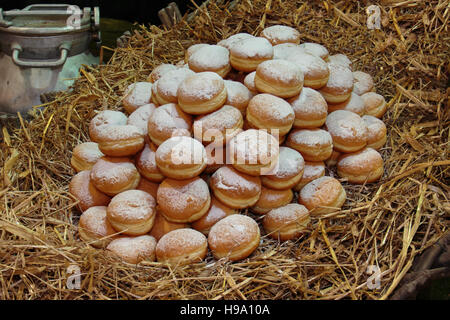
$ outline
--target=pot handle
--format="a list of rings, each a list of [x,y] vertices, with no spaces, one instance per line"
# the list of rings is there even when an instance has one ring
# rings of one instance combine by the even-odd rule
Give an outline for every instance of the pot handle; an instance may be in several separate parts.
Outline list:
[[[43,60],[31,61],[21,60],[19,57],[19,53],[23,51],[22,47],[18,43],[14,43],[11,45],[12,53],[12,59],[15,64],[21,67],[47,68],[53,68],[62,66],[65,62],[68,56],[68,53],[71,47],[71,43],[63,43],[59,48],[61,54],[59,60]]]

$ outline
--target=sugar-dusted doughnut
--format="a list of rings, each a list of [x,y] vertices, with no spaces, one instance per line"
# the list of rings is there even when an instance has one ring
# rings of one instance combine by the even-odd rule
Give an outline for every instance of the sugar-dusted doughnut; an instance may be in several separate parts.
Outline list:
[[[208,174],[212,174],[214,172],[219,168],[225,165],[225,164],[229,164],[232,162],[227,160],[227,150],[226,146],[219,146],[212,144],[210,144],[205,147],[207,158],[207,165],[204,171],[204,173]]]
[[[77,207],[82,213],[91,207],[98,206],[106,206],[110,203],[111,198],[96,188],[92,182],[90,176],[91,170],[80,171],[80,172],[73,176],[69,184],[69,192],[78,202]]]
[[[145,143],[150,143],[150,139],[148,135],[148,121],[153,112],[156,108],[156,105],[152,103],[141,106],[132,113],[129,116],[127,122],[128,125],[132,125],[137,127],[143,131]]]
[[[383,121],[373,116],[369,115],[364,115],[362,118],[367,128],[367,147],[377,150],[383,147],[386,142],[387,138],[387,130],[386,126]]]
[[[260,230],[256,221],[249,217],[241,214],[234,214],[229,216],[228,216],[216,223],[211,229],[208,235],[208,244],[213,256],[217,259],[225,258],[231,261],[236,261],[244,259],[254,252],[259,245],[260,239]]]
[[[284,43],[290,43],[299,44],[300,40],[300,33],[295,29],[291,27],[283,25],[273,25],[262,30],[260,36],[265,38],[270,41],[273,46]]]
[[[295,191],[299,191],[307,184],[312,181],[325,175],[325,165],[323,161],[313,162],[305,161],[305,165],[302,178],[300,181],[294,188]]]
[[[307,184],[300,190],[299,195],[298,202],[306,207],[310,212],[310,216],[317,216],[333,212],[339,210],[346,200],[346,193],[340,182],[335,178],[327,176],[322,177],[314,180]]]
[[[105,248],[115,237],[116,231],[107,219],[106,206],[94,206],[84,211],[80,217],[78,225],[78,232],[81,239],[91,245],[97,248]]]
[[[222,46],[230,50],[235,44],[244,39],[254,38],[254,36],[250,34],[246,33],[238,33],[233,35],[232,35],[229,37],[218,42],[217,45]]]
[[[244,85],[248,88],[252,95],[254,95],[258,94],[258,91],[256,87],[255,82],[256,71],[254,71],[250,73],[244,78]]]
[[[366,146],[367,142],[367,129],[366,125],[360,116],[353,112],[345,110],[337,110],[328,115],[325,125],[333,140],[333,146],[336,151],[343,152],[354,152],[360,150]]]
[[[136,187],[137,190],[141,190],[146,192],[153,196],[153,198],[157,199],[156,198],[157,194],[157,190],[159,186],[159,183],[152,182],[143,177],[142,176],[139,183]]]
[[[100,150],[97,143],[93,142],[86,142],[78,145],[74,148],[72,154],[70,162],[72,167],[77,172],[86,170],[90,170],[97,160],[104,156],[104,154]]]
[[[142,261],[155,261],[156,257],[155,252],[157,242],[155,238],[149,235],[140,235],[142,236],[130,237],[121,237],[112,241],[107,247],[106,249],[122,259],[124,261],[131,264],[137,264]]]
[[[156,158],[155,160],[156,152],[156,147],[152,144],[146,144],[144,148],[140,153],[136,155],[135,160],[135,164],[137,169],[142,176],[150,181],[155,182],[161,182],[165,177],[159,169],[156,163]]]
[[[307,208],[300,204],[292,203],[281,207],[270,210],[263,218],[263,227],[269,237],[283,241],[294,239],[299,237],[304,231],[307,226],[310,222],[310,216]]]
[[[295,63],[285,60],[268,60],[259,64],[256,69],[255,80],[255,85],[258,91],[260,92],[272,94],[279,97],[285,98],[289,98],[299,94],[303,86],[304,77],[302,69]]]
[[[328,167],[332,167],[336,165],[339,157],[343,154],[333,149],[333,151],[331,155],[325,162]]]
[[[318,89],[326,85],[328,81],[330,72],[328,65],[323,59],[317,56],[305,52],[301,53],[289,54],[285,59],[293,63],[299,67],[302,72],[304,76],[304,86],[309,87],[314,89]]]
[[[188,64],[190,69],[196,72],[203,72],[208,71],[217,73],[222,78],[226,76],[230,72],[231,68],[229,54],[229,50],[222,46],[216,45],[208,45],[201,47],[191,54],[188,59]]]
[[[317,91],[311,88],[304,87],[301,92],[298,96],[292,98],[288,101],[293,109],[295,116],[293,127],[298,128],[306,128],[308,129],[321,127],[325,122],[328,114],[328,107],[327,103],[321,94]]]
[[[287,146],[296,150],[300,152],[303,157],[306,161],[322,161],[328,159],[332,153],[333,149],[333,143],[332,136],[326,131],[322,129],[315,128],[313,129],[297,129],[292,131],[289,135],[286,141]]]
[[[362,100],[363,99],[365,106],[366,114],[369,115],[379,118],[383,118],[382,117],[385,113],[387,109],[387,104],[384,97],[381,95],[377,93],[373,92],[368,92],[361,95]]]
[[[293,193],[292,189],[288,189],[280,190],[272,189],[262,186],[260,198],[258,200],[250,209],[253,212],[257,214],[264,214],[268,212],[273,209],[283,206],[291,202],[293,198]]]
[[[131,113],[141,106],[150,103],[152,92],[152,83],[148,82],[136,82],[129,85],[126,90],[122,102],[124,108],[129,115]]]
[[[339,53],[338,54],[330,55],[328,58],[328,62],[332,64],[336,64],[341,65],[350,69],[352,69],[352,62],[345,54]]]
[[[129,158],[117,157],[116,158],[110,157],[101,157],[92,168],[90,174],[90,179],[97,189],[108,195],[113,196],[127,190],[134,189],[139,183],[140,179],[140,175],[134,164]]]
[[[171,231],[184,228],[189,228],[188,224],[184,223],[180,223],[172,222],[168,220],[164,217],[164,215],[157,211],[156,214],[153,226],[149,234],[154,237],[157,241],[159,241],[161,237]]]
[[[154,68],[150,74],[147,79],[148,82],[154,83],[164,75],[170,71],[176,70],[178,68],[174,65],[165,63],[163,64],[161,64]]]
[[[161,77],[154,85],[156,85],[156,89],[154,92],[154,100],[156,100],[159,105],[162,105],[170,103],[177,103],[178,99],[178,88],[182,81],[186,78],[196,73],[188,68],[180,68],[168,72]]]
[[[371,75],[365,72],[359,71],[354,71],[353,73],[354,83],[353,92],[359,95],[361,95],[368,92],[372,92],[375,90],[374,87],[374,83],[373,79]]]
[[[352,71],[348,68],[338,64],[332,64],[328,63],[329,73],[329,77],[327,82],[324,86],[320,88],[319,92],[324,96],[325,100],[329,103],[339,103],[343,102],[349,98],[353,89],[353,75]]]
[[[343,102],[335,104],[329,103],[328,106],[328,112],[330,113],[337,110],[346,110],[351,111],[361,116],[365,115],[365,104],[363,99],[358,95],[354,92],[352,92],[349,98]]]
[[[258,65],[262,62],[273,58],[273,48],[270,42],[266,38],[260,37],[251,37],[237,42],[231,46],[230,51],[230,62],[233,68],[242,71],[246,72],[250,72],[255,71]]]
[[[98,133],[102,130],[103,127],[110,125],[127,125],[127,116],[123,113],[119,111],[105,110],[100,112],[90,121],[89,128],[89,134],[90,138],[93,142],[97,142]]]
[[[213,196],[211,200],[211,205],[207,213],[199,219],[191,223],[192,228],[196,229],[196,230],[201,232],[207,236],[211,227],[220,220],[224,218],[229,215],[238,213],[238,210],[229,207],[224,204],[218,200]]]
[[[210,186],[215,197],[226,205],[232,208],[239,209],[250,207],[254,205],[259,199],[261,192],[261,181],[259,176],[252,176],[238,171],[230,166],[223,166],[214,172],[210,179]]]
[[[97,129],[96,141],[101,152],[108,156],[115,157],[121,157],[132,156],[139,152],[145,146],[144,131],[141,129],[133,125],[107,125]]]
[[[301,48],[298,44],[290,43],[281,43],[283,44],[274,45],[273,48],[274,52],[273,59],[286,59],[288,56],[298,54],[304,54],[305,50]]]
[[[326,61],[328,60],[329,53],[326,47],[320,44],[311,42],[306,42],[299,45],[304,51],[308,53],[319,57]]]
[[[227,92],[227,99],[225,103],[226,105],[230,105],[238,109],[245,116],[247,106],[253,95],[247,87],[243,84],[239,82],[230,80],[225,80],[224,82]]]
[[[372,148],[364,148],[364,149],[356,152],[342,155],[338,160],[337,165],[337,171],[339,176],[343,178],[347,178],[349,182],[359,184],[370,183],[379,180],[383,174],[383,160],[379,152]]]
[[[185,52],[185,56],[183,62],[187,64],[189,64],[188,63],[190,56],[200,49],[205,47],[209,46],[209,44],[203,43],[197,43],[199,44],[194,44],[188,47],[186,51]]]
[[[158,262],[166,263],[172,265],[185,265],[197,262],[199,262],[205,258],[207,253],[208,247],[207,238],[200,232],[190,228],[184,228],[171,231],[163,236],[158,242],[156,248],[156,257]]]

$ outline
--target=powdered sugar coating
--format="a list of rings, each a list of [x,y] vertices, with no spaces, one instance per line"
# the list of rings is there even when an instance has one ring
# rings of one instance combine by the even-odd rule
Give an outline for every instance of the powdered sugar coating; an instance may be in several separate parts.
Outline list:
[[[365,124],[366,124],[368,135],[368,144],[370,144],[382,138],[386,135],[387,130],[386,126],[383,121],[373,116],[369,115],[364,115],[362,118]]]
[[[229,66],[229,51],[224,47],[217,45],[208,45],[201,47],[189,56],[188,63],[190,68],[196,72],[209,71],[218,71]]]
[[[125,261],[129,263],[136,264],[143,260],[155,261],[155,256],[156,240],[154,237],[147,235],[141,235],[143,236],[129,237],[122,237],[114,240],[107,246],[107,250],[112,251],[120,257]]]
[[[313,178],[317,178],[324,175],[325,173],[325,165],[322,161],[318,162],[313,162],[305,161],[305,165],[302,180],[310,180]]]
[[[95,237],[100,238],[115,234],[116,232],[111,225],[107,219],[106,206],[95,206],[88,209],[80,216],[79,225],[84,231],[94,235]]]
[[[257,89],[255,85],[254,78],[255,80],[256,71],[254,71],[250,73],[244,78],[244,84],[249,90],[249,91],[257,93]]]
[[[233,106],[242,111],[244,111],[253,95],[247,87],[243,84],[239,82],[235,81],[228,80],[224,80],[224,84],[226,88],[227,92],[227,100],[225,104]]]
[[[346,110],[351,111],[361,116],[364,115],[365,111],[365,107],[364,100],[358,95],[354,92],[352,92],[350,98],[345,101],[341,103],[335,104],[329,104],[328,110],[331,112],[338,110]]]
[[[156,136],[160,139],[165,140],[171,137],[175,131],[179,135],[191,136],[192,117],[184,112],[175,104],[170,103],[156,108],[149,119],[148,124],[148,131],[150,136]]]
[[[105,206],[109,204],[110,198],[97,189],[92,182],[90,176],[91,172],[90,170],[86,170],[80,172],[73,176],[69,185],[69,192],[75,199],[79,201],[78,207],[82,212],[93,206]]]
[[[308,53],[322,58],[323,59],[327,59],[327,58],[329,54],[328,50],[323,45],[315,43],[310,42],[306,42],[299,45],[304,51]]]
[[[364,122],[360,116],[353,112],[345,110],[338,110],[331,113],[327,116],[326,125],[328,131],[334,139],[337,138],[344,140],[354,140],[352,139],[362,140],[367,139],[367,128]]]
[[[332,90],[339,94],[340,93],[346,93],[351,91],[353,87],[353,75],[352,71],[348,68],[341,65],[336,64],[328,64],[329,72],[329,76],[327,84],[320,89],[326,92],[329,90]]]
[[[127,122],[128,125],[132,125],[137,127],[141,129],[145,136],[148,132],[148,121],[153,112],[156,108],[156,107],[157,106],[152,103],[148,104],[146,104],[142,106],[137,109],[132,113],[130,115]]]
[[[180,84],[178,90],[178,95],[181,105],[181,101],[185,103],[193,102],[200,103],[206,102],[214,98],[221,93],[224,89],[224,82],[222,78],[216,73],[212,72],[202,72],[186,77]]]
[[[340,53],[338,54],[332,55],[328,57],[328,63],[332,64],[336,64],[341,65],[350,69],[352,68],[352,64],[351,60],[345,55]]]
[[[223,166],[214,172],[214,173],[211,177],[210,183],[217,189],[223,192],[230,192],[237,194],[251,194],[255,195],[261,192],[261,182],[259,177],[253,177],[240,172],[228,166]]]
[[[296,222],[300,222],[309,217],[309,212],[307,208],[303,205],[294,203],[291,203],[284,206],[277,208],[273,209],[267,213],[264,219],[264,223],[267,224],[275,225],[275,229],[289,223]]]
[[[137,83],[130,84],[127,88],[125,92],[124,102],[128,104],[136,107],[141,106],[150,102],[152,90],[152,83],[148,82],[135,82]]]
[[[307,208],[311,209],[320,206],[326,206],[334,202],[343,188],[338,180],[332,177],[328,176],[323,176],[312,181],[305,185],[301,190],[299,194],[299,201],[304,204]]]
[[[172,165],[180,167],[183,165],[187,165],[198,164],[206,163],[207,160],[206,155],[206,151],[202,143],[197,140],[190,137],[182,136],[177,136],[168,139],[161,144],[156,151],[155,157],[157,163],[169,163]]]
[[[93,142],[86,142],[80,144],[75,147],[73,151],[73,155],[80,159],[82,161],[94,165],[97,160],[104,156],[104,155],[100,150],[97,143]]]
[[[171,64],[161,64],[153,69],[153,70],[149,76],[149,82],[155,83],[155,82],[165,74],[169,72],[177,69],[177,67]]]
[[[125,184],[132,178],[139,174],[134,164],[127,158],[119,158],[103,157],[97,161],[97,163],[93,166],[91,171],[90,176],[95,185],[100,187],[106,185],[118,185]]]
[[[118,111],[108,110],[104,110],[97,114],[91,121],[89,127],[89,133],[91,140],[96,142],[96,136],[101,127],[108,125],[125,125],[127,122],[127,116],[123,113]]]
[[[329,75],[329,69],[327,63],[321,58],[317,56],[305,52],[303,53],[294,53],[288,54],[285,59],[293,63],[298,66],[304,75],[305,79],[309,79],[324,78]]]
[[[193,229],[187,228],[181,228],[169,232],[162,236],[158,242],[156,247],[157,257],[163,256],[166,258],[179,256],[181,254],[186,254],[192,251],[197,250],[201,248],[206,248],[207,244],[207,240],[205,236],[201,233]]]
[[[305,50],[301,48],[298,44],[290,43],[283,43],[281,44],[275,45],[273,48],[274,52],[273,59],[286,59],[288,56],[298,54],[304,54]]]
[[[279,149],[279,156],[277,166],[275,166],[274,172],[268,175],[268,178],[272,178],[287,179],[294,177],[301,173],[304,169],[305,162],[301,154],[297,151],[293,149],[288,147],[280,146]]]
[[[157,89],[158,94],[162,95],[166,101],[177,103],[177,94],[179,86],[183,80],[192,75],[195,74],[192,70],[185,68],[180,68],[175,70],[170,71],[162,76],[156,83]]]
[[[278,125],[285,125],[292,124],[294,120],[295,116],[294,112],[291,106],[287,101],[283,99],[270,94],[263,93],[254,96],[250,101],[247,108],[247,115],[250,113],[255,117],[262,122],[267,122],[272,124],[276,123]]]
[[[195,221],[191,224],[193,228],[205,234],[209,232],[210,227],[211,227],[220,220],[231,214],[235,214],[236,210],[228,207],[223,204],[218,200],[214,197],[212,197],[211,202],[211,206],[207,213],[198,220]]]
[[[301,129],[295,130],[290,133],[288,137],[288,141],[296,145],[309,146],[313,147],[324,146],[328,146],[332,144],[332,137],[329,132],[321,129],[315,128],[317,129]]]
[[[289,100],[295,114],[296,119],[313,120],[321,119],[327,117],[327,112],[328,106],[326,101],[321,94],[317,91],[313,89],[307,87],[303,87],[301,94]]]
[[[228,134],[227,129],[237,129],[242,128],[243,123],[243,119],[242,115],[240,111],[234,107],[229,105],[225,105],[217,110],[209,114],[200,117],[195,120],[193,126],[194,136],[200,140],[202,140],[205,135],[214,134],[220,132],[222,137],[215,137],[218,139],[224,139],[226,134]]]
[[[125,140],[142,137],[143,139],[144,133],[143,129],[133,125],[109,125],[104,127],[97,132],[97,142],[101,143],[102,142],[118,141]]]
[[[256,75],[268,81],[277,83],[277,85],[287,85],[291,86],[298,85],[303,83],[304,77],[302,69],[296,64],[289,61],[279,59],[281,60],[268,60],[263,62],[259,64],[256,70]]]
[[[264,29],[261,33],[261,36],[266,38],[270,41],[272,45],[275,45],[283,43],[298,43],[300,38],[300,33],[295,29],[291,27],[283,25],[274,25]]]
[[[139,190],[128,190],[115,195],[112,199],[107,209],[108,219],[118,220],[122,222],[131,222],[146,221],[152,218],[155,214],[156,203],[154,198],[146,192]]]
[[[353,73],[354,83],[353,92],[359,95],[361,95],[372,90],[374,86],[374,82],[372,77],[370,74],[360,71],[354,71]]]
[[[231,153],[231,157],[235,163],[242,164],[256,164],[260,163],[264,164],[268,164],[272,163],[278,159],[279,151],[279,144],[275,137],[263,130],[250,129],[240,133],[231,139],[229,146],[229,150]]]
[[[143,150],[137,155],[136,160],[136,166],[138,170],[142,175],[146,176],[147,179],[151,178],[147,176],[149,175],[149,174],[161,176],[162,175],[156,164],[156,158],[155,160],[156,155],[155,151],[149,146],[151,145],[146,144]],[[160,181],[160,179],[156,179],[155,181]]]
[[[233,45],[240,41],[244,39],[253,38],[254,38],[254,36],[250,34],[246,33],[238,33],[231,36],[226,39],[219,41],[220,42],[216,45],[222,46],[228,49],[230,51],[233,46]]]
[[[230,51],[231,55],[241,58],[262,59],[271,59],[273,56],[273,48],[270,42],[266,39],[262,37],[253,37],[249,38],[243,39],[237,42],[231,47]]]
[[[372,148],[366,148],[354,153],[345,154],[340,157],[337,164],[338,170],[344,170],[348,173],[352,173],[356,175],[360,175],[361,173],[365,173],[374,171],[383,165],[383,160],[379,152]]]

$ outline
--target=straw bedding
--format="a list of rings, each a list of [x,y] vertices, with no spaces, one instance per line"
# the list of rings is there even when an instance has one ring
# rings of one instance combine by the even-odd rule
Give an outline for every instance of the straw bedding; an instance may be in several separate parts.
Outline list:
[[[449,105],[447,88],[449,79],[449,7],[447,1],[374,1],[381,7],[381,30],[369,30],[366,26],[367,15],[364,2],[241,0],[233,4],[211,1],[170,30],[142,26],[129,38],[126,47],[115,49],[109,63],[96,67],[84,67],[72,90],[56,94],[53,100],[31,113],[29,121],[22,117],[4,124],[0,158],[1,168],[0,195],[0,299],[343,299],[385,299],[390,297],[411,266],[414,258],[441,238],[449,225]],[[123,90],[132,82],[144,80],[155,66],[164,62],[176,63],[183,58],[185,48],[194,43],[214,43],[237,32],[259,33],[264,27],[274,24],[295,26],[302,34],[301,42],[312,41],[324,44],[332,54],[341,52],[352,58],[354,70],[368,71],[374,78],[377,92],[385,96],[388,103],[388,112],[383,118],[388,128],[388,140],[381,152],[385,161],[385,172],[380,182],[362,186],[343,184],[349,196],[342,210],[315,220],[300,239],[283,243],[264,237],[262,244],[250,258],[236,263],[215,261],[210,254],[204,262],[174,269],[158,263],[144,262],[137,266],[122,263],[102,250],[93,249],[78,239],[76,204],[68,193],[68,184],[73,174],[70,164],[71,151],[80,142],[88,141],[88,123],[98,109],[120,109]],[[66,289],[69,265],[77,265],[81,272],[81,290]],[[377,265],[381,271],[380,288],[370,289],[367,285],[369,265]]]

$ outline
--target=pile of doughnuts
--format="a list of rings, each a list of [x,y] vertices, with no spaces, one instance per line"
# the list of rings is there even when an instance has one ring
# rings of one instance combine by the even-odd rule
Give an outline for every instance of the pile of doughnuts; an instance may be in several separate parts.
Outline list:
[[[383,160],[378,150],[386,143],[386,127],[381,118],[387,109],[384,97],[376,93],[372,77],[365,72],[352,70],[352,62],[343,54],[330,55],[325,46],[315,43],[300,43],[300,32],[288,26],[275,25],[264,29],[258,37],[245,33],[235,34],[215,44],[194,44],[186,50],[184,60],[176,64],[162,64],[153,69],[146,82],[133,83],[125,91],[122,102],[124,111],[102,110],[89,123],[89,141],[74,147],[70,163],[77,173],[70,182],[69,190],[81,212],[78,227],[80,239],[95,247],[102,248],[129,263],[136,264],[143,260],[163,262],[173,265],[185,265],[203,260],[210,251],[215,259],[242,260],[258,249],[262,235],[281,241],[299,238],[314,218],[339,211],[346,200],[346,193],[341,182],[363,184],[377,181],[383,174]],[[332,173],[334,166],[339,179],[324,173]]]

